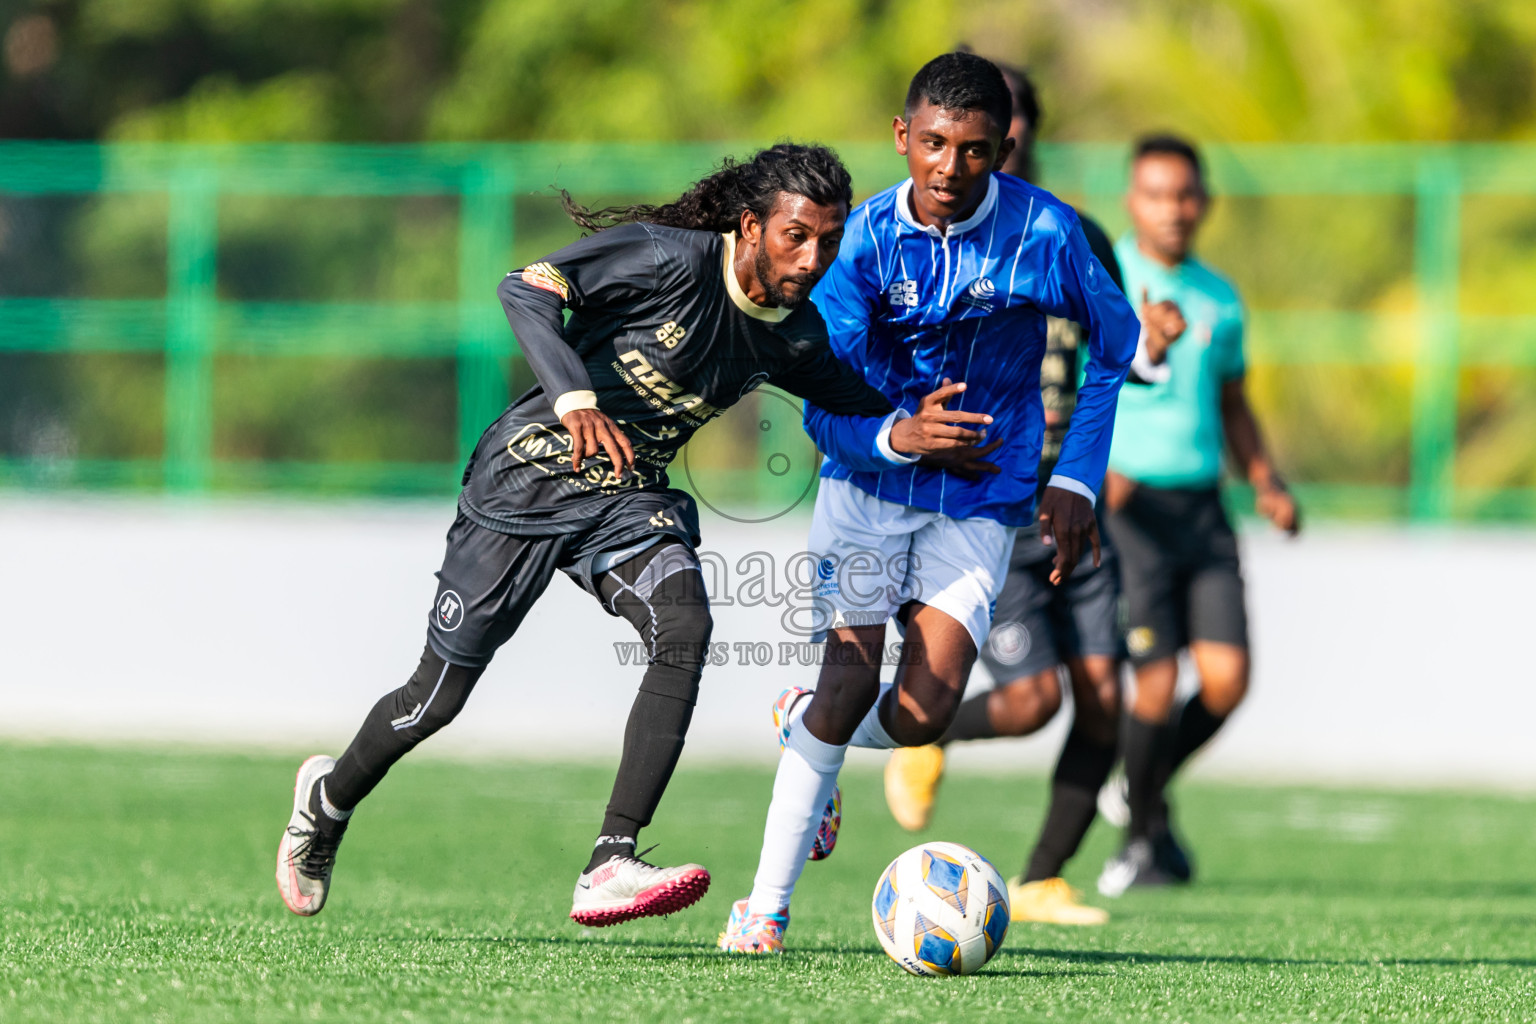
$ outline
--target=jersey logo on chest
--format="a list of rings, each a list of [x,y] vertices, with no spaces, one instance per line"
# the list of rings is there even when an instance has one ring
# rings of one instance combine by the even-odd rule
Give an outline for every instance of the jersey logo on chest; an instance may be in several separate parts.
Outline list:
[[[671,415],[678,415],[700,426],[720,411],[705,401],[701,396],[686,390],[683,386],[671,380],[653,366],[639,350],[630,350],[621,354],[615,367],[630,386],[654,408]]]
[[[686,329],[675,321],[669,321],[654,332],[657,339],[668,349],[674,348],[683,338],[686,334]]]
[[[995,305],[996,288],[992,281],[986,278],[980,278],[975,281],[965,290],[960,299],[961,303],[981,310],[987,313],[993,312]]]
[[[888,301],[893,310],[903,308],[912,308],[918,306],[918,289],[916,280],[899,280],[890,285],[887,291]]]

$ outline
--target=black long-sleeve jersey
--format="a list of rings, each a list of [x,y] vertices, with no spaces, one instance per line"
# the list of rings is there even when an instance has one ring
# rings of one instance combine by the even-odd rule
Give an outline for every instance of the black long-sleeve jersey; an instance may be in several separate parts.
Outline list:
[[[757,307],[742,291],[732,269],[734,236],[636,222],[601,231],[505,277],[497,290],[508,320],[538,381],[485,430],[465,472],[460,506],[467,517],[488,528],[511,534],[548,535],[585,531],[622,507],[632,513],[656,512],[658,525],[683,515],[688,528],[668,530],[697,538],[697,514],[687,494],[670,489],[666,468],[697,429],[765,382],[840,415],[885,416],[894,410],[886,399],[832,353],[820,314],[809,301],[794,309]],[[605,453],[586,457],[579,473],[571,471],[572,438],[561,426],[559,413],[594,405],[618,422],[635,448],[635,468],[619,479]]]

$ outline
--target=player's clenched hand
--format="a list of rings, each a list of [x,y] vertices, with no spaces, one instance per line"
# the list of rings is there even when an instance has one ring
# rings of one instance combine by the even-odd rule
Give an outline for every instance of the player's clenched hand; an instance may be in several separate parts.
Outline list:
[[[1084,550],[1084,540],[1091,544],[1094,566],[1100,566],[1100,541],[1093,504],[1081,495],[1064,488],[1047,486],[1040,503],[1038,517],[1040,523],[1042,543],[1055,545],[1056,552],[1050,577],[1051,583],[1059,585],[1065,583],[1077,565]]]
[[[962,447],[924,455],[918,461],[919,465],[942,470],[969,481],[979,480],[984,475],[994,475],[1000,472],[1000,467],[986,460],[988,456],[1002,446],[1004,440],[1000,438],[983,447]]]
[[[1142,288],[1141,293],[1140,319],[1146,331],[1146,346],[1149,359],[1155,365],[1163,363],[1168,349],[1187,329],[1187,324],[1179,307],[1172,300],[1163,300],[1157,303],[1150,303],[1147,288]]]
[[[1294,537],[1299,533],[1301,526],[1299,508],[1294,498],[1283,484],[1276,482],[1265,486],[1257,486],[1255,494],[1255,508],[1257,513],[1270,521],[1279,529]]]
[[[946,377],[942,386],[922,399],[917,412],[911,416],[897,421],[892,428],[889,439],[892,449],[903,454],[924,456],[955,449],[975,447],[985,439],[985,433],[960,424],[989,425],[994,419],[988,414],[946,409],[946,403],[965,391],[965,383],[953,383]]]
[[[579,472],[584,458],[597,456],[600,452],[606,452],[616,477],[621,477],[635,464],[634,451],[630,441],[619,427],[606,413],[594,408],[568,411],[561,419],[562,426],[569,432],[572,442],[572,469]]]

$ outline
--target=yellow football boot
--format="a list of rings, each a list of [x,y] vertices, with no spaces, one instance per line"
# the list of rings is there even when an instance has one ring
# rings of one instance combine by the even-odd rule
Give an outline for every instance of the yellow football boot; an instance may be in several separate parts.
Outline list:
[[[897,822],[908,831],[917,831],[926,827],[930,819],[938,787],[943,775],[945,756],[943,749],[935,744],[916,747],[897,748],[893,751],[885,769],[885,793],[889,809]]]
[[[1101,925],[1108,921],[1110,915],[1103,909],[1083,904],[1080,900],[1080,895],[1059,876],[1029,883],[1011,879],[1008,884],[1012,921],[1077,925]]]

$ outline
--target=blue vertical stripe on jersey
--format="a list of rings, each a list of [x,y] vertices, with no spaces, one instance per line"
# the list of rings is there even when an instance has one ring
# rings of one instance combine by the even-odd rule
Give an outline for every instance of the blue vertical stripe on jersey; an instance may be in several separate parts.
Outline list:
[[[979,211],[944,234],[919,224],[909,211],[910,180],[871,198],[852,213],[844,249],[812,295],[827,322],[835,352],[858,369],[895,404],[910,411],[946,377],[968,384],[951,408],[991,413],[989,436],[1006,442],[993,457],[1003,472],[980,481],[967,481],[920,465],[875,471],[853,469],[828,458],[821,475],[849,480],[870,494],[959,517],[983,516],[1014,526],[1031,522],[1043,426],[1038,377],[1044,347],[1046,314],[1064,316],[1087,325],[1089,358],[1081,401],[1087,412],[1075,418],[1056,471],[1096,490],[1101,482],[1113,425],[1114,399],[1134,350],[1139,326],[1128,304],[1087,248],[1074,212],[1049,194],[1011,177],[993,175]],[[815,439],[821,427],[809,409],[805,425]]]

